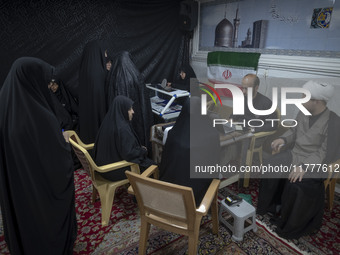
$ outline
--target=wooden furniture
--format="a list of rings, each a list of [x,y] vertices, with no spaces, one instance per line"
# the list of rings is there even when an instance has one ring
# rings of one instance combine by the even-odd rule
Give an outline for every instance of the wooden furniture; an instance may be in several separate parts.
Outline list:
[[[92,205],[95,201],[98,193],[100,198],[102,213],[102,226],[108,225],[115,193],[116,188],[123,185],[129,183],[128,179],[121,180],[113,182],[102,177],[99,173],[107,172],[119,169],[123,167],[130,167],[131,171],[136,173],[140,173],[139,166],[138,164],[128,162],[124,160],[110,164],[101,166],[97,166],[90,155],[88,151],[94,147],[94,144],[84,144],[80,139],[77,134],[73,131],[65,131],[74,150],[84,169],[90,177],[92,182],[93,191],[92,192]]]
[[[213,224],[213,233],[218,233],[218,219],[217,194],[220,181],[213,179],[201,203],[197,209],[196,206],[193,193],[192,188],[174,184],[147,177],[158,170],[157,166],[151,166],[140,175],[127,171],[126,174],[131,184],[132,188],[129,193],[133,192],[136,196],[141,216],[141,226],[139,246],[139,254],[145,254],[146,250],[146,245],[151,224],[169,231],[188,236],[189,238],[189,255],[196,255],[200,225],[202,217],[207,214],[209,208],[211,207],[211,211]]]
[[[251,166],[253,162],[253,157],[255,153],[258,153],[260,163],[262,166],[263,160],[263,143],[265,139],[272,135],[276,133],[280,125],[281,116],[280,111],[278,108],[276,111],[277,115],[277,119],[279,119],[278,126],[276,130],[271,131],[254,133],[251,139],[249,147],[247,151],[246,160],[246,164],[247,166]],[[250,174],[245,172],[244,187],[248,187],[249,186],[249,182]]]
[[[326,194],[327,206],[330,211],[331,211],[333,207],[334,195],[337,178],[339,177],[340,169],[340,159],[337,160],[337,161],[328,165],[328,177],[324,182],[325,190]]]

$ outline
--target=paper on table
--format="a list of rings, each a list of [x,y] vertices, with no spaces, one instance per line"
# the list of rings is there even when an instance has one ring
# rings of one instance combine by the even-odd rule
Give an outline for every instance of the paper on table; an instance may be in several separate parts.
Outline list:
[[[176,94],[181,94],[186,93],[189,91],[177,89],[174,91],[169,92],[169,94],[173,95]]]

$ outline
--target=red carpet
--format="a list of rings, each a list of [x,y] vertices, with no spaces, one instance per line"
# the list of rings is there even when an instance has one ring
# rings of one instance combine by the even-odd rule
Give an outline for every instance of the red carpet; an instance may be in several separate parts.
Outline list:
[[[74,254],[138,254],[139,228],[139,212],[137,206],[133,201],[133,197],[127,193],[124,187],[117,190],[113,207],[109,226],[101,227],[101,216],[99,199],[93,206],[90,202],[92,189],[90,181],[83,170],[77,170],[75,174],[77,219],[78,225],[78,234],[74,249]],[[340,239],[339,235],[340,223],[340,199],[337,195],[333,212],[325,211],[323,225],[321,229],[317,234],[290,241],[278,237],[271,230],[271,225],[266,217],[258,221],[258,232],[250,231],[245,234],[243,242],[236,243],[232,241],[230,232],[224,225],[220,224],[218,237],[211,233],[211,222],[209,217],[203,218],[200,234],[199,254],[308,254],[340,254]],[[187,238],[157,228],[152,226],[148,242],[148,254],[185,254],[187,249]],[[251,194],[254,207],[256,205],[258,185],[258,180],[251,180],[250,188],[237,190],[237,184],[227,187],[239,193]],[[1,223],[0,230],[0,254],[9,254],[5,243]],[[226,191],[222,189],[220,195]]]

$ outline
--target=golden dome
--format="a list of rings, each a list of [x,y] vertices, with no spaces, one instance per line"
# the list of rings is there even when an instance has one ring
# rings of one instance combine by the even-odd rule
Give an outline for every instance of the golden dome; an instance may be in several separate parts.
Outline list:
[[[220,22],[217,24],[215,31],[215,46],[222,47],[232,47],[233,30],[233,26],[231,22],[225,18]]]

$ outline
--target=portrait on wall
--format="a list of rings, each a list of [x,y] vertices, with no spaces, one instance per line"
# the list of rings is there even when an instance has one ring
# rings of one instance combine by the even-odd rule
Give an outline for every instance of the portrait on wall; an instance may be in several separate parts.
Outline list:
[[[239,51],[267,53],[276,52],[293,52],[293,54],[301,52],[317,53],[324,52],[340,52],[340,18],[337,14],[340,10],[340,4],[333,0],[303,0],[299,1],[293,0],[224,0],[204,1],[200,1],[199,44],[199,50],[203,51],[230,50]]]

